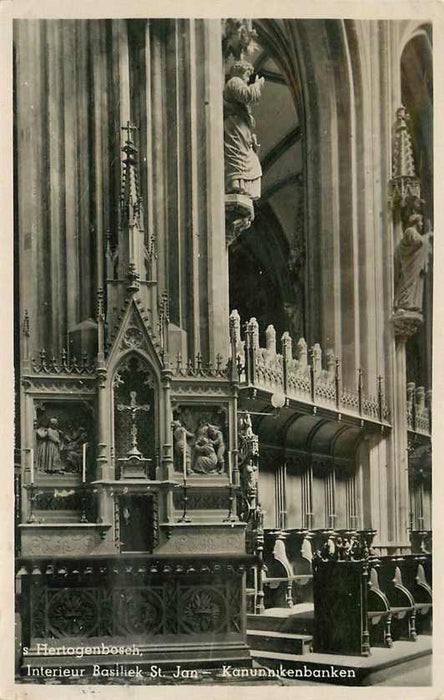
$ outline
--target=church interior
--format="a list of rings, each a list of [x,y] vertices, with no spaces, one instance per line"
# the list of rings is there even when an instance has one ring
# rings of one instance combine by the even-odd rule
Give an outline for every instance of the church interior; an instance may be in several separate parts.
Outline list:
[[[406,672],[407,664],[429,669],[432,647],[432,515],[431,510],[433,154],[432,25],[406,20],[272,19],[173,19],[15,20],[13,39],[14,80],[15,508],[17,678],[22,682],[44,682],[61,665],[60,648],[83,646],[89,653],[63,656],[64,682],[78,682],[77,669],[142,668],[218,670],[224,664],[243,669],[355,668],[354,685],[368,685]]]

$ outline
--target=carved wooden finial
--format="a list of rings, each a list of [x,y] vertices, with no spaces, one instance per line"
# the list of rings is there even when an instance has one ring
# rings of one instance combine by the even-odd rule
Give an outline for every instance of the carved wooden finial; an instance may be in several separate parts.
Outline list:
[[[330,375],[334,375],[335,371],[335,357],[334,352],[331,348],[326,350],[325,354],[326,362],[326,367],[327,371]]]
[[[266,339],[266,348],[268,353],[272,354],[276,354],[276,332],[274,327],[271,323],[266,329],[265,333]]]
[[[251,347],[258,349],[259,347],[259,325],[256,318],[252,317],[248,323],[248,331],[251,336]]]
[[[298,341],[296,348],[296,353],[297,359],[302,366],[306,367],[308,362],[308,353],[307,344],[304,338],[301,337]]]
[[[422,386],[418,386],[416,389],[416,405],[418,410],[419,408],[419,411],[423,410],[425,406],[425,388]]]
[[[316,374],[320,373],[322,369],[322,350],[319,343],[315,343],[312,348],[311,352],[313,369]]]
[[[282,351],[283,357],[287,360],[292,360],[292,340],[290,335],[288,331],[285,331],[281,338]]]
[[[230,338],[231,342],[238,343],[241,338],[241,327],[240,316],[236,308],[231,313],[229,319]]]

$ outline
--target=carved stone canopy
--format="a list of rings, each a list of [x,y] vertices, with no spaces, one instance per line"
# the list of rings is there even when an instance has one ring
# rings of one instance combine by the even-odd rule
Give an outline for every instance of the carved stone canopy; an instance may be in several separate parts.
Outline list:
[[[257,47],[255,41],[257,34],[252,25],[252,20],[232,18],[223,20],[223,33],[222,48],[225,61],[232,55],[237,60],[243,59]]]
[[[408,126],[408,122],[410,118],[404,106],[401,106],[397,111],[397,119],[396,119],[392,161],[393,161],[392,172],[392,178],[390,182],[390,198],[392,207],[395,212],[406,208],[410,210],[417,208],[417,202],[420,202],[420,181],[416,174],[411,137]]]

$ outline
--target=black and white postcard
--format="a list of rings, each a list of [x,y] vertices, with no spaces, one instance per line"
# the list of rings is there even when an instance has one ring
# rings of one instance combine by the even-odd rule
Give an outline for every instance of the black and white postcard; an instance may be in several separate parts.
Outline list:
[[[432,565],[432,530],[442,540],[439,494],[432,498],[440,463],[439,337],[440,227],[443,223],[439,165],[439,108],[443,95],[439,61],[444,15],[441,3],[371,2],[188,5],[143,3],[32,3],[0,2],[5,159],[2,174],[5,341],[3,460],[6,586],[1,609],[12,621],[2,640],[6,658],[14,658],[14,674],[0,682],[4,698],[96,697],[147,697],[168,692],[223,697],[264,693],[300,698],[370,697],[437,698],[444,687],[439,678],[442,596],[439,569]]]

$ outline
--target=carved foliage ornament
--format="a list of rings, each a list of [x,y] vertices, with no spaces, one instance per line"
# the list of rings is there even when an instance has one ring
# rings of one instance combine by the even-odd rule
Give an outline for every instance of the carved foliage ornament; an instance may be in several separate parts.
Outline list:
[[[198,588],[192,588],[185,592],[182,600],[181,617],[181,621],[184,628],[192,633],[213,633],[223,631],[226,626],[227,618],[225,600],[222,592],[213,587],[200,587]]]
[[[148,637],[166,634],[198,635],[206,633],[239,632],[241,628],[241,607],[240,584],[236,579],[229,579],[222,585],[201,584],[187,585],[184,580],[173,580],[169,579],[162,583],[154,582],[147,584],[118,586],[110,590],[107,586],[78,586],[58,588],[47,586],[31,588],[31,605],[33,613],[31,623],[31,635],[33,639],[50,638],[54,639],[122,636],[129,639],[137,635]]]
[[[80,555],[87,554],[98,546],[100,542],[100,532],[90,532],[83,534],[74,534],[68,531],[62,534],[45,533],[41,532],[35,534],[23,536],[22,543],[22,552],[24,556],[39,555],[52,555],[71,554]]]
[[[143,333],[140,328],[133,326],[126,329],[121,345],[122,349],[139,348],[143,347]]]

